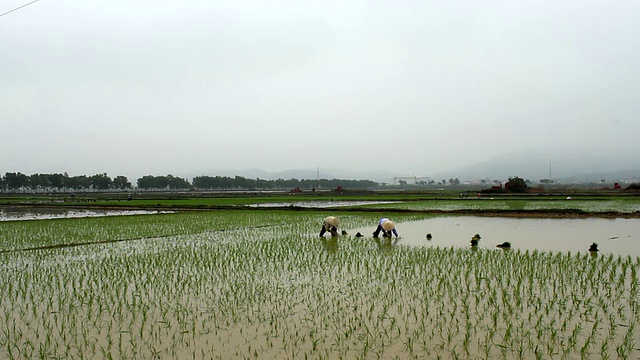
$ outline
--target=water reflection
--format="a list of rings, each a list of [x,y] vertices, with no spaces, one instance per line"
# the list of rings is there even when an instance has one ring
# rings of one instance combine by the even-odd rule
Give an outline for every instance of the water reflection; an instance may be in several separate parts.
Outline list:
[[[328,254],[334,254],[337,252],[338,248],[338,236],[331,236],[329,237],[325,237],[321,238],[323,247]]]
[[[75,218],[98,217],[112,216],[135,215],[155,214],[164,213],[174,213],[174,211],[139,210],[95,210],[64,208],[49,208],[27,207],[2,207],[0,210],[0,221],[33,220],[40,220],[64,218]]]
[[[377,244],[379,252],[384,255],[388,255],[393,253],[395,247],[398,243],[398,238],[384,237],[380,238],[373,238],[373,241]]]

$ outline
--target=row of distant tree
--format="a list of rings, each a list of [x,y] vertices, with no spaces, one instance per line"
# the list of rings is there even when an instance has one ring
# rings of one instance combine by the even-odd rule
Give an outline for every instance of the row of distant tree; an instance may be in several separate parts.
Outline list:
[[[73,190],[91,189],[100,190],[117,189],[122,190],[131,188],[131,184],[126,176],[117,176],[113,179],[105,173],[91,176],[82,175],[76,176],[70,176],[66,173],[42,174],[35,174],[27,175],[20,172],[8,172],[0,178],[0,189],[8,190],[12,191],[29,189],[34,190],[43,190],[43,191],[68,189]]]
[[[202,190],[250,190],[312,188],[332,189],[338,187],[353,189],[365,189],[378,186],[376,182],[368,180],[358,180],[322,179],[316,180],[280,179],[274,180],[250,179],[239,176],[232,177],[222,176],[199,176],[194,178],[192,182],[170,174],[165,176],[156,176],[148,175],[137,179],[137,189],[146,190],[158,189],[181,190],[195,189]],[[105,173],[91,176],[82,175],[76,176],[70,176],[66,173],[44,174],[36,174],[28,175],[17,172],[8,172],[0,178],[0,189],[8,191],[22,191],[26,190],[39,191],[56,191],[71,190],[75,191],[90,190],[104,191],[109,190],[125,190],[134,188],[126,176],[121,175],[112,178]]]
[[[294,188],[309,189],[315,188],[322,189],[334,189],[338,187],[353,189],[367,189],[379,186],[376,182],[369,180],[322,179],[313,180],[307,179],[297,180],[299,179],[278,179],[274,180],[254,179],[250,179],[240,176],[231,177],[221,176],[199,176],[194,178],[193,183],[193,187],[199,189],[296,189]]]

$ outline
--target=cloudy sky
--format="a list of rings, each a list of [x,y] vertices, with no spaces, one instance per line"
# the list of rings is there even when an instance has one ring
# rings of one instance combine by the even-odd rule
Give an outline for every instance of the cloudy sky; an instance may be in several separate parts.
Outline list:
[[[296,168],[341,168],[359,172],[386,168],[398,173],[423,176],[482,161],[514,150],[580,151],[584,155],[620,151],[640,153],[640,2],[636,0],[496,1],[292,1],[284,0],[262,1],[235,0],[207,1],[41,0],[0,17],[0,172],[92,174],[101,173],[130,176],[203,173],[223,169],[259,168],[272,171]],[[2,0],[0,13],[8,12],[33,0]]]

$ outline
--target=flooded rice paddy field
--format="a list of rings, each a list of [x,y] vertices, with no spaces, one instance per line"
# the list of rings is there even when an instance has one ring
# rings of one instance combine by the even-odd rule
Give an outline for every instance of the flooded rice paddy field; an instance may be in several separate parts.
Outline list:
[[[136,215],[167,213],[167,211],[141,210],[97,210],[77,209],[63,208],[59,207],[55,208],[29,207],[2,207],[0,210],[0,221],[33,220],[55,219],[64,218],[79,218],[96,217],[113,216]]]
[[[471,358],[475,359],[584,358],[638,358],[640,354],[640,257],[606,252],[606,241],[601,241],[602,252],[594,256],[580,250],[558,251],[519,249],[521,232],[508,239],[498,230],[512,228],[549,235],[559,229],[578,229],[590,223],[551,223],[547,233],[541,227],[543,223],[502,223],[490,218],[399,215],[394,218],[402,238],[397,244],[352,236],[357,228],[372,232],[378,215],[337,214],[350,235],[318,238],[322,216],[317,213],[290,214],[259,212],[145,215],[136,217],[71,220],[60,222],[17,222],[1,224],[3,230],[11,228],[15,237],[35,234],[44,241],[46,234],[69,231],[68,225],[81,221],[88,236],[95,232],[100,240],[116,237],[124,222],[143,227],[153,219],[161,219],[149,228],[180,229],[183,234],[138,237],[125,241],[23,251],[18,249],[0,252],[0,358],[154,358],[158,359],[299,358],[327,359],[342,358]],[[602,237],[636,238],[637,223],[621,224],[618,232],[591,230]],[[465,245],[476,232],[483,236],[477,251],[470,251]],[[502,251],[489,245],[506,240],[513,241],[515,251]],[[424,246],[426,232],[434,234],[431,243]]]
[[[558,198],[554,199],[526,200],[519,201],[487,198],[481,198],[466,200],[447,200],[427,201],[399,202],[375,205],[376,208],[387,209],[430,211],[450,211],[467,210],[484,211],[497,210],[501,211],[508,210],[542,211],[575,210],[594,213],[613,212],[625,214],[640,212],[640,203],[633,199],[629,200],[589,200],[567,199]]]
[[[600,252],[624,256],[640,256],[640,219],[627,219],[621,218],[611,219],[595,218],[561,219],[519,218],[459,216],[432,217],[425,220],[403,222],[396,225],[400,238],[396,243],[400,245],[424,247],[444,247],[469,248],[471,238],[477,233],[481,237],[477,248],[495,249],[497,244],[509,241],[512,250],[528,250],[532,251],[586,253],[593,242],[597,243]],[[376,226],[368,226],[347,230],[351,235],[359,232],[370,238]],[[431,241],[426,238],[426,234],[431,234]]]

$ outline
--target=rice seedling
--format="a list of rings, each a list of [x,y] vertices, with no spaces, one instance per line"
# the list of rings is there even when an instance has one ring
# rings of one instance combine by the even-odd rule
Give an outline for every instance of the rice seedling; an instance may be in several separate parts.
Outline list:
[[[391,245],[384,247],[370,238],[338,237],[330,247],[317,237],[319,216],[311,213],[223,212],[213,213],[159,215],[121,219],[83,219],[10,225],[13,238],[3,235],[0,257],[0,357],[11,359],[40,357],[111,358],[405,358],[571,358],[594,356],[601,358],[638,358],[640,307],[638,300],[638,258],[565,253],[476,250],[461,248],[417,248]],[[360,227],[377,222],[377,214],[341,214],[344,227]],[[43,245],[67,243],[83,246],[47,247]],[[397,216],[399,222],[420,217]]]

